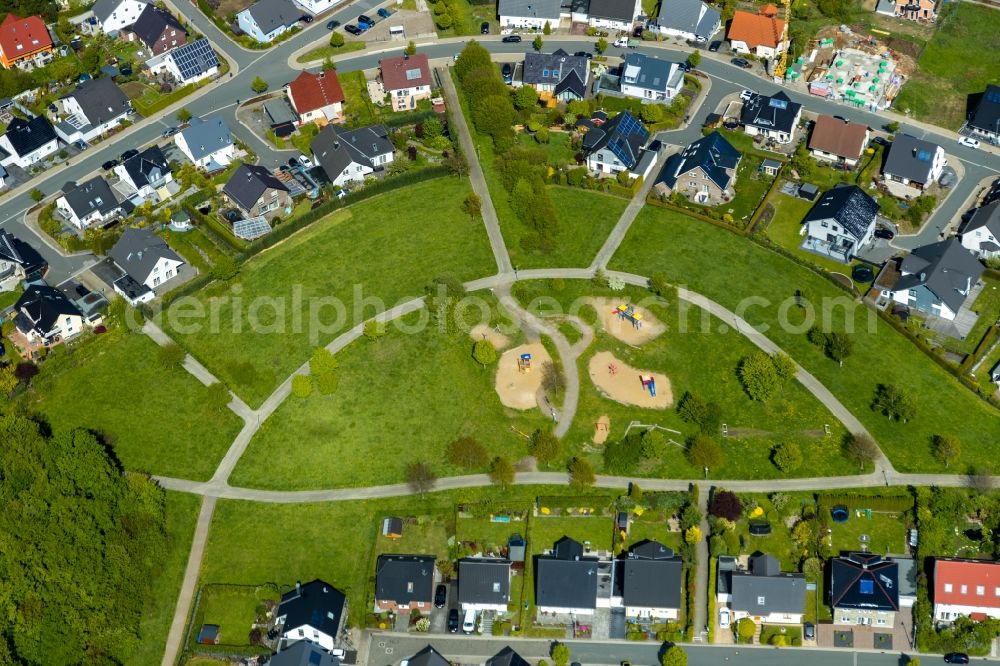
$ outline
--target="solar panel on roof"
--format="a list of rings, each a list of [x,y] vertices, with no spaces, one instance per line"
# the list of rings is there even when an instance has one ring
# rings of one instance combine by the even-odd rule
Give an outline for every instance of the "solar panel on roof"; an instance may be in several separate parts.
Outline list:
[[[1000,104],[1000,91],[992,89],[986,93],[986,100],[992,103]]]
[[[782,109],[787,109],[788,105],[788,101],[787,100],[771,98],[769,101],[769,105],[773,108]]]
[[[183,79],[187,79],[205,72],[213,67],[217,67],[219,62],[207,39],[201,39],[178,48],[173,53],[174,60]]]
[[[251,241],[261,237],[270,232],[271,228],[264,217],[254,217],[248,219],[238,220],[233,223],[233,229],[234,235],[244,240]]]
[[[916,155],[916,159],[920,161],[930,161],[931,157],[931,153],[926,150],[918,150]]]
[[[873,594],[874,590],[873,581],[871,580],[866,580],[862,579],[864,580],[859,581],[859,589],[860,593],[865,594]]]

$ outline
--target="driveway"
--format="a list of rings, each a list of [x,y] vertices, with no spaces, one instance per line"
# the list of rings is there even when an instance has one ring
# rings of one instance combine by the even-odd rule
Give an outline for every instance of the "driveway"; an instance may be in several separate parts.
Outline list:
[[[447,633],[447,617],[452,607],[457,608],[457,589],[454,583],[446,584],[448,592],[446,602],[444,608],[433,608],[431,612],[431,617],[430,633]]]

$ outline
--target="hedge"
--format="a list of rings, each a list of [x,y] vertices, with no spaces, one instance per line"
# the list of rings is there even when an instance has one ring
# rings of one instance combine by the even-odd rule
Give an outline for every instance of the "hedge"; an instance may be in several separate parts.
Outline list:
[[[870,509],[874,511],[895,512],[904,512],[914,509],[914,499],[910,494],[902,495],[869,495],[854,493],[839,493],[835,494],[818,494],[818,502],[821,512],[838,505],[846,505],[850,510],[859,509]]]
[[[539,496],[536,501],[538,508],[558,509],[577,508],[585,507],[594,508],[599,511],[611,506],[615,498],[611,496],[601,495],[593,495],[591,496]]]

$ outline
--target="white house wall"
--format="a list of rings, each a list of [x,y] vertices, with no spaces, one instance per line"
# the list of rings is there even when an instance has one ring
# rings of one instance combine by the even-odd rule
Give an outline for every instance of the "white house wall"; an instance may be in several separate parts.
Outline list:
[[[308,625],[303,626],[287,631],[282,635],[288,642],[294,642],[302,640],[317,644],[329,651],[334,648],[334,641],[332,637]]]

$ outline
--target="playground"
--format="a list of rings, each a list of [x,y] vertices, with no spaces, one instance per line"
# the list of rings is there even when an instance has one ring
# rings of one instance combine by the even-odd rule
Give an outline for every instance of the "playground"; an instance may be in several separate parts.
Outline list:
[[[630,345],[639,346],[649,342],[660,336],[666,329],[665,325],[646,309],[637,307],[626,301],[598,298],[591,298],[590,302],[598,313],[603,329],[613,337]]]
[[[502,404],[513,409],[525,410],[537,407],[543,376],[542,367],[552,360],[542,343],[533,343],[518,346],[505,352],[499,359],[495,388]]]
[[[636,369],[618,360],[611,352],[603,351],[595,354],[589,361],[589,375],[594,384],[602,394],[619,403],[654,409],[666,409],[673,404],[672,390],[669,378],[665,375],[644,370]]]
[[[510,345],[510,338],[487,324],[478,324],[470,330],[470,337],[475,341],[485,339],[492,343],[495,348],[500,351]]]

